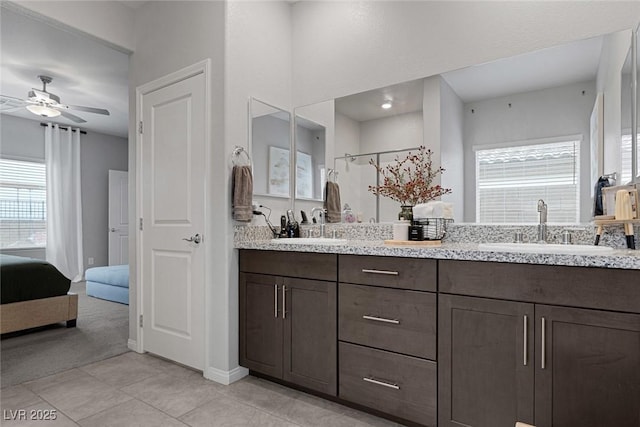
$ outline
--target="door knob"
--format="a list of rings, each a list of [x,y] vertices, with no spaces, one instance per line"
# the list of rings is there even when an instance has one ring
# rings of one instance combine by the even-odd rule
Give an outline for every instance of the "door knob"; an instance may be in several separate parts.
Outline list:
[[[110,232],[116,232],[116,228],[110,228]]]
[[[189,238],[185,238],[181,239],[184,240],[188,242],[192,242],[196,244],[198,244],[202,241],[202,237],[198,234],[195,234],[195,235]]]

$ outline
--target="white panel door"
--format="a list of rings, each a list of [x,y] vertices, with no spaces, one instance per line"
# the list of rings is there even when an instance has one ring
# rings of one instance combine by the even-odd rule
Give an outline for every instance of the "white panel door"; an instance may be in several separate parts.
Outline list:
[[[117,265],[128,264],[128,178],[128,172],[124,171],[109,170],[109,212],[108,216],[109,236],[109,244],[108,261],[109,265]]]
[[[141,233],[143,321],[143,350],[201,370],[204,365],[204,279],[205,265],[203,244],[205,187],[205,76],[201,73],[143,95],[141,100],[143,125],[142,142],[142,207],[143,229]]]

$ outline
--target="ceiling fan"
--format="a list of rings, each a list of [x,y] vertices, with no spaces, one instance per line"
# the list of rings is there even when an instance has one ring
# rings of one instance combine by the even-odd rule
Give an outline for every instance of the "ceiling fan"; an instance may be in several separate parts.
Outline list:
[[[41,81],[43,86],[41,90],[33,88],[29,91],[26,99],[22,99],[3,95],[0,95],[0,112],[12,112],[20,109],[25,108],[34,114],[45,117],[56,117],[61,115],[77,123],[86,123],[84,119],[68,112],[68,110],[75,110],[104,115],[110,115],[109,110],[83,106],[67,105],[60,103],[60,97],[46,90],[46,86],[52,82],[52,77],[44,75],[37,76]]]

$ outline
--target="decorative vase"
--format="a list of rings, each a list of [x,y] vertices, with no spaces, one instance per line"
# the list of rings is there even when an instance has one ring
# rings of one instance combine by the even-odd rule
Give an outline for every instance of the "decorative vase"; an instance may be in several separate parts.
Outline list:
[[[409,205],[401,205],[401,210],[398,215],[398,219],[401,220],[405,220],[412,221],[413,219],[413,206]]]

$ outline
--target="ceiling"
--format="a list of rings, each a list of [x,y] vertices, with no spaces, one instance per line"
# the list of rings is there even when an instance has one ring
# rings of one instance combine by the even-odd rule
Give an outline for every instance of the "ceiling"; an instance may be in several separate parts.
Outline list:
[[[105,116],[79,111],[69,111],[88,122],[78,124],[61,116],[46,120],[87,130],[128,138],[128,55],[115,50],[92,39],[55,27],[31,17],[24,16],[15,11],[2,8],[0,19],[0,94],[24,99],[31,88],[42,89],[42,85],[37,76],[43,74],[53,77],[53,81],[46,90],[59,96],[62,104],[86,106],[107,109],[111,115]],[[23,109],[17,112],[1,113],[43,122],[45,119]]]
[[[515,93],[520,93],[561,86],[572,83],[595,80],[600,59],[603,37],[597,37],[571,43],[445,73],[441,75],[464,103],[500,97]],[[335,100],[336,111],[358,121],[372,120],[422,110],[423,92],[423,81],[421,79],[364,92]],[[392,100],[393,106],[390,110],[383,110],[380,105],[387,99]]]

